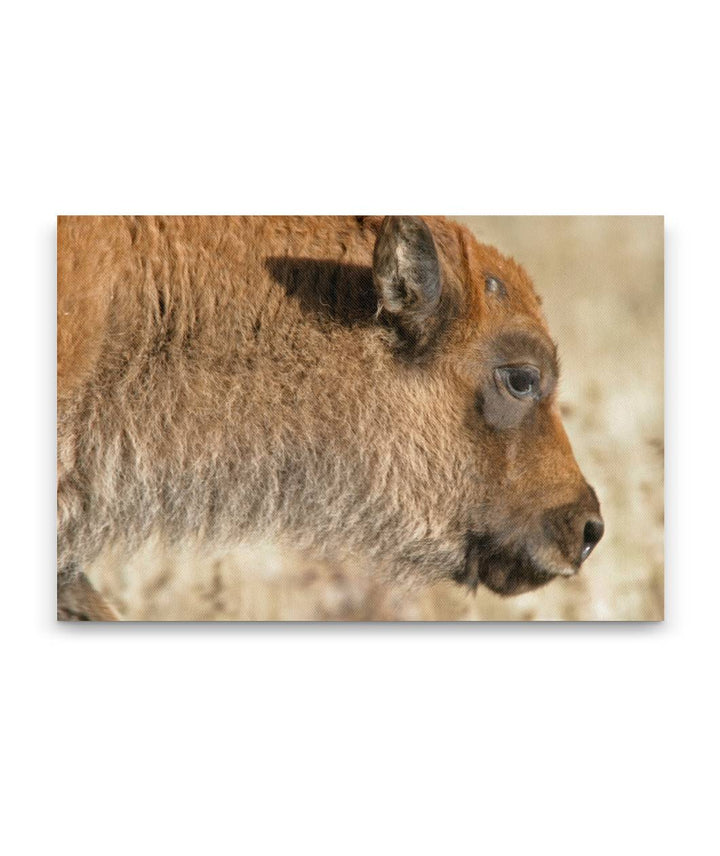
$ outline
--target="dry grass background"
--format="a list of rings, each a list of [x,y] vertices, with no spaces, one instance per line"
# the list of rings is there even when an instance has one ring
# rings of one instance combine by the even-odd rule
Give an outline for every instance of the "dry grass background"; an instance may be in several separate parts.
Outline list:
[[[373,582],[372,569],[317,561],[277,545],[257,545],[218,555],[208,554],[191,544],[172,550],[151,543],[129,562],[108,552],[89,571],[90,578],[129,620],[655,620],[663,618],[663,448],[663,321],[664,235],[661,217],[459,217],[480,239],[515,257],[529,270],[543,299],[552,334],[559,344],[563,367],[560,396],[565,423],[581,468],[600,496],[607,535],[576,579],[555,581],[542,590],[506,600],[483,589],[473,596],[449,583],[410,591]]]

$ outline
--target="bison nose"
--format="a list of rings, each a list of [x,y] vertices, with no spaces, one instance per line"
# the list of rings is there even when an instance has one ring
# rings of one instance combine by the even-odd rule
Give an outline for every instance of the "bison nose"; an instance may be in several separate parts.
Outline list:
[[[583,533],[583,547],[581,553],[581,562],[585,561],[604,534],[604,524],[602,518],[597,515],[594,515],[585,522]]]

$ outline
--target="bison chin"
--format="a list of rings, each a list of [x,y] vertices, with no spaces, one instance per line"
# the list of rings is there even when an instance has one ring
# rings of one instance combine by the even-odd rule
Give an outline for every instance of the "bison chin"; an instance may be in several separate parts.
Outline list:
[[[503,596],[517,595],[541,587],[553,579],[556,575],[545,570],[537,564],[526,551],[510,549],[489,536],[482,536],[471,534],[468,539],[464,569],[453,577],[456,582],[467,586],[474,592],[480,584]]]

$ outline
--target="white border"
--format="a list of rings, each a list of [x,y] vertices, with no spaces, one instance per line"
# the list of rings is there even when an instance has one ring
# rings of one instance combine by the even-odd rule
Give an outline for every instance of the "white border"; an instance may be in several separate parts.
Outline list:
[[[2,216],[5,303],[4,370],[5,530],[3,765],[5,821],[0,832],[4,853],[456,853],[703,853],[718,845],[713,796],[717,763],[717,457],[716,370],[718,190],[714,31],[696,2],[670,14],[653,4],[410,4],[185,5],[128,1],[119,7],[76,2],[17,6],[9,13],[1,61],[6,91]],[[180,213],[665,213],[667,236],[667,622],[663,625],[66,627],[52,622],[54,216],[60,212]]]

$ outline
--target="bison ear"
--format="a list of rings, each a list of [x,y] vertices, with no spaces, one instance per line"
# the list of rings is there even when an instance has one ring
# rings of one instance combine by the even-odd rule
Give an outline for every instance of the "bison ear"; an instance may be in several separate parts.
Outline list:
[[[421,347],[426,345],[437,328],[442,289],[439,259],[431,232],[421,218],[392,216],[385,218],[381,226],[374,250],[373,265],[373,278],[379,301],[379,311],[392,321],[406,346]]]

